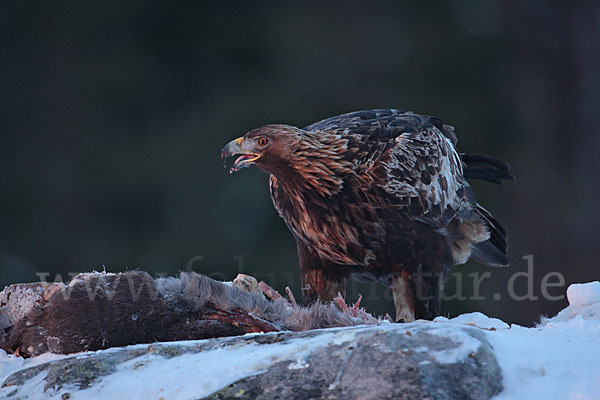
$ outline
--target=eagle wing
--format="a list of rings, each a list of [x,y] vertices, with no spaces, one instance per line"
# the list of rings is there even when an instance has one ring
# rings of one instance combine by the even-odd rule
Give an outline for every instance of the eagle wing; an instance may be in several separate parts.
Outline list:
[[[346,178],[347,184],[355,191],[378,191],[378,197],[384,201],[383,206],[396,208],[418,220],[438,228],[444,227],[457,215],[462,219],[470,219],[475,209],[475,201],[471,189],[463,177],[462,162],[454,146],[456,142],[453,129],[436,118],[393,109],[381,109],[349,113],[323,120],[308,126],[303,130],[317,134],[340,135],[348,139],[348,143],[345,158],[352,161],[354,165],[354,175]]]

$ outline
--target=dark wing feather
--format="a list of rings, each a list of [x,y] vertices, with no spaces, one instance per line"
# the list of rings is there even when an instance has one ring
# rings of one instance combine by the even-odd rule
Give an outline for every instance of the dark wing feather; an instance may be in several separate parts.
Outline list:
[[[472,193],[462,176],[462,162],[454,147],[456,140],[453,129],[436,118],[393,109],[379,109],[375,110],[354,112],[330,118],[308,126],[303,130],[315,133],[338,134],[349,138],[348,151],[348,158],[353,160],[358,176],[368,175],[381,191],[383,197],[388,204],[403,209],[410,215],[426,223],[436,227],[443,227],[456,215],[469,218],[473,213],[475,203]]]
[[[415,114],[409,111],[394,109],[373,109],[375,110],[357,111],[344,114],[328,118],[314,123],[302,129],[311,132],[323,131],[343,127],[349,128],[352,127],[362,128],[366,126],[380,125],[389,128],[396,126],[403,126],[408,129],[417,127],[427,123],[434,126],[456,146],[457,142],[457,138],[454,132],[454,127],[443,123],[439,118],[431,116]]]

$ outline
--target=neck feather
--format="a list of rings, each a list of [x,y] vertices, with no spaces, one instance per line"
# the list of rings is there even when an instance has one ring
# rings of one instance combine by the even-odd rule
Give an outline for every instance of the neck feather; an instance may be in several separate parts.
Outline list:
[[[301,131],[297,147],[293,153],[292,158],[291,169],[280,174],[275,174],[286,191],[315,193],[322,197],[329,197],[341,191],[343,187],[345,177],[352,172],[353,163],[344,159],[348,146],[348,140],[340,135],[324,134],[315,134]]]

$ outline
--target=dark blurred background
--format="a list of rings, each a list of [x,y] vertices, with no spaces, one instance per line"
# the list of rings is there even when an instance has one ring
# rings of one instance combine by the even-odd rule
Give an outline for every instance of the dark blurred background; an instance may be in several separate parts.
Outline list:
[[[450,294],[460,290],[470,300],[445,302],[446,315],[475,311],[529,326],[542,315],[553,315],[567,304],[566,300],[544,300],[540,286],[546,273],[560,272],[566,282],[548,290],[551,296],[561,296],[569,283],[599,280],[600,118],[600,2],[573,1],[565,2],[478,0],[447,1],[333,2],[42,2],[20,1],[0,3],[0,285],[37,280],[44,271],[49,281],[72,272],[103,270],[115,272],[138,268],[160,275],[190,269],[221,279],[232,279],[241,271],[257,276],[281,291],[289,284],[299,297],[298,265],[294,241],[271,205],[266,174],[254,168],[231,176],[220,166],[219,151],[226,142],[264,123],[284,123],[300,126],[343,112],[382,107],[402,108],[437,116],[456,127],[461,151],[496,155],[510,162],[518,180],[503,186],[474,183],[478,198],[506,227],[510,236],[510,269],[493,269],[472,263],[456,268],[447,286]],[[349,302],[362,292],[368,310],[381,314],[393,310],[389,291],[382,286],[350,284]],[[530,287],[539,300],[510,300],[508,282],[514,273],[527,271],[526,255],[534,255],[533,277],[517,277],[514,292],[524,296]],[[475,293],[471,274],[491,272]]]

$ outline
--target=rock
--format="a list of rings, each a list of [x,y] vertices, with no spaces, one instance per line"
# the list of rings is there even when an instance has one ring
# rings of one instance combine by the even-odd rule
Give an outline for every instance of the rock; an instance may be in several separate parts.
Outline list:
[[[488,399],[502,391],[501,373],[491,348],[480,328],[432,322],[419,321],[411,324],[385,324],[378,326],[359,326],[298,332],[283,332],[183,342],[158,343],[117,348],[69,356],[15,372],[4,380],[0,394],[23,398],[67,397],[72,399],[122,397],[132,398],[223,399],[387,399]]]

